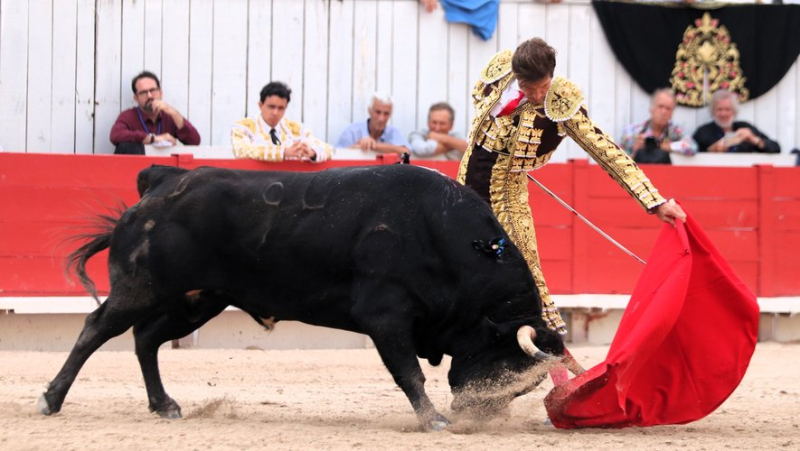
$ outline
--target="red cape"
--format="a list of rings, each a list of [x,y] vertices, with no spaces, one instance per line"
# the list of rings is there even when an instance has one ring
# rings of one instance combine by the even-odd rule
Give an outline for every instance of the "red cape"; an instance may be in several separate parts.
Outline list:
[[[550,420],[558,428],[646,426],[689,423],[710,414],[733,392],[743,377],[755,348],[758,334],[759,311],[755,296],[738,278],[696,222],[691,217],[676,227],[665,225],[628,304],[605,361],[553,390],[544,399]]]

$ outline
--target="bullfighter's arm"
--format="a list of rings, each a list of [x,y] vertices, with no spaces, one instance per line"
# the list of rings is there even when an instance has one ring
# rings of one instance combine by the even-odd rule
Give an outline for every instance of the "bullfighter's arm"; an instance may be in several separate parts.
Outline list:
[[[571,118],[563,123],[565,132],[603,168],[611,177],[649,212],[654,212],[656,207],[666,202],[644,173],[628,155],[601,129],[588,117],[585,107],[581,106]]]

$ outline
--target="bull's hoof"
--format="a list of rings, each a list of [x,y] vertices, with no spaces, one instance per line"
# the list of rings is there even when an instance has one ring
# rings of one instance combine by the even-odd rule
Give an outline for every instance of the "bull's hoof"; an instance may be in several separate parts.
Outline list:
[[[437,413],[434,417],[426,422],[422,425],[425,431],[443,431],[451,424],[449,420],[440,414]]]
[[[46,398],[44,393],[38,398],[37,405],[38,409],[41,414],[46,415],[50,415],[56,413],[50,406]]]
[[[153,412],[157,414],[162,418],[169,419],[178,419],[182,418],[180,406],[170,397],[166,397],[166,399],[156,404],[150,403],[149,408],[150,412]]]
[[[161,418],[170,419],[178,419],[182,418],[181,412],[180,408],[174,409],[176,408],[172,408],[165,410],[156,412]]]

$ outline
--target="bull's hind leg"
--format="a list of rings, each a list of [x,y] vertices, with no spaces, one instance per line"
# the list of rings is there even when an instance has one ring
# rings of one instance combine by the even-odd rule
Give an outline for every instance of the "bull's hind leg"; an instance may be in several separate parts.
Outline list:
[[[142,308],[134,309],[127,307],[111,294],[105,302],[87,317],[84,327],[66,361],[57,375],[49,385],[47,390],[39,399],[38,407],[41,413],[48,415],[60,411],[64,400],[79,371],[91,355],[106,342],[110,339],[121,334],[127,330],[143,316],[146,309]]]
[[[424,386],[426,380],[419,363],[413,343],[413,320],[401,306],[407,305],[407,294],[404,289],[390,285],[366,282],[362,286],[362,290],[353,312],[354,317],[373,341],[382,360],[397,384],[407,396],[424,430],[443,430],[449,423],[448,419],[438,413],[426,393]],[[398,306],[395,310],[392,306]]]
[[[137,357],[141,368],[147,391],[150,411],[158,413],[161,417],[173,419],[181,417],[181,408],[165,391],[161,378],[157,359],[159,347],[165,342],[185,336],[191,333],[224,310],[228,305],[222,297],[204,294],[194,299],[189,309],[182,309],[169,312],[162,315],[144,320],[134,326],[134,332]]]

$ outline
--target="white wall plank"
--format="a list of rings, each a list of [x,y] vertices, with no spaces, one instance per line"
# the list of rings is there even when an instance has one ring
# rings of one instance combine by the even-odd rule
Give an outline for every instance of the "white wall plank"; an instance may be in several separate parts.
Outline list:
[[[247,53],[246,43],[247,37],[247,0],[215,1],[213,16],[213,60],[211,138],[209,144],[216,145],[230,145],[230,131],[233,123],[245,116],[246,93]]]
[[[468,58],[468,69],[472,82],[470,85],[470,89],[478,79],[480,71],[484,68],[489,61],[498,51],[497,33],[495,33],[490,40],[484,41],[470,30],[468,34],[467,44]],[[470,108],[468,119],[471,121],[475,113],[473,108]]]
[[[775,122],[777,128],[777,132],[769,137],[778,141],[781,146],[782,152],[787,152],[796,147],[798,143],[795,139],[794,133],[798,120],[797,97],[797,87],[796,83],[798,70],[798,63],[796,62],[777,86],[773,90],[777,91],[777,99],[775,99],[775,110],[777,115]],[[759,118],[760,123],[756,126],[760,128],[761,117]]]
[[[75,84],[75,152],[79,154],[89,154],[94,153],[95,104],[95,33],[96,13],[94,0],[77,0],[77,22]]]
[[[586,99],[591,97],[590,72],[591,50],[591,43],[587,42],[586,36],[590,28],[592,11],[590,5],[570,5],[568,49],[568,57],[565,61],[563,56],[559,55],[557,65],[567,65],[567,78],[579,85]],[[585,153],[571,139],[565,139],[561,146],[562,148],[553,156],[566,161],[572,158],[585,158]]]
[[[546,22],[547,18],[547,6],[540,4],[519,4],[518,9],[518,43],[535,37],[539,37],[547,40],[546,32],[547,30]]]
[[[416,128],[417,120],[416,116],[417,110],[415,103],[417,91],[417,49],[418,23],[417,18],[419,10],[419,5],[415,3],[398,1],[394,3],[393,26],[392,72],[393,74],[391,94],[394,100],[393,113],[390,123],[401,131],[406,136]]]
[[[590,79],[590,88],[591,96],[587,98],[587,104],[590,117],[605,131],[612,136],[616,136],[622,131],[615,128],[615,108],[616,88],[615,84],[616,62],[611,49],[604,35],[600,24],[596,16],[592,16],[589,32],[592,52],[591,54],[590,71],[592,75]]]
[[[164,101],[176,109],[185,117],[188,110],[189,88],[189,4],[183,0],[163,0],[163,10],[166,25],[163,29],[163,36],[162,53],[163,63],[160,77],[163,89]]]
[[[777,85],[769,91],[758,98],[754,102],[754,118],[753,125],[772,139],[776,139],[778,131],[777,127],[778,123],[778,87]]]
[[[291,101],[287,108],[286,117],[296,120],[300,120],[302,116],[302,109],[304,93],[303,84],[303,68],[304,2],[300,0],[273,0],[272,58],[277,63],[272,65],[271,69],[273,81],[281,81],[287,84],[292,90]]]
[[[251,118],[261,114],[258,105],[261,89],[272,80],[272,30],[273,21],[272,8],[272,1],[253,0],[249,1],[248,44],[248,51],[246,109],[246,115]]]
[[[28,3],[23,1],[15,2],[0,2],[0,14],[2,18],[0,33],[0,100],[0,145],[5,151],[20,152],[26,151],[26,135],[28,56]]]
[[[146,69],[157,74],[160,78],[162,71],[162,45],[164,21],[163,14],[163,4],[162,0],[144,0],[144,65]],[[167,19],[167,27],[172,25],[169,23],[171,19]]]
[[[570,32],[569,27],[563,24],[570,24],[570,9],[561,5],[549,5],[546,9],[546,40],[557,52],[557,64],[555,70],[555,75],[567,77],[569,73],[570,51]]]
[[[59,19],[53,21],[53,55],[52,94],[51,151],[55,153],[75,153],[76,61],[77,6],[76,2],[53,2],[53,16]]]
[[[366,120],[366,112],[352,113],[353,46],[350,38],[353,25],[353,2],[330,2],[329,59],[329,76],[327,89],[328,103],[328,117],[327,140],[335,145],[340,135],[352,121]]]
[[[358,3],[354,13],[353,31],[354,35],[353,51],[352,110],[353,121],[359,121],[366,117],[370,97],[376,90],[378,63],[378,23],[377,19],[378,9],[378,2],[369,0]],[[391,29],[381,30],[388,35]]]
[[[519,12],[518,4],[505,2],[500,4],[498,15],[498,23],[496,32],[498,36],[498,48],[501,50],[505,49],[514,50],[519,44],[518,16]]]
[[[27,128],[27,148],[29,152],[50,152],[51,146],[52,79],[53,75],[52,58],[53,41],[52,30],[52,3],[48,0],[30,0],[29,4],[28,43],[28,82],[27,91],[28,95]]]
[[[478,77],[478,73],[470,73],[468,68],[469,60],[467,51],[470,29],[462,24],[451,24],[448,26],[449,32],[447,70],[448,82],[447,100],[455,110],[455,121],[454,130],[466,138],[470,125],[469,121],[474,111],[471,99],[471,92]]]
[[[97,19],[96,32],[97,45],[96,54],[95,117],[94,153],[103,154],[112,154],[114,149],[109,139],[111,128],[120,112],[121,72],[121,37],[122,33],[121,18],[121,1],[111,1],[107,2],[98,2],[96,15]]]
[[[393,58],[392,54],[393,50],[393,14],[394,2],[390,0],[379,0],[377,3],[378,10],[377,25],[378,23],[377,52],[377,59],[376,70],[377,74],[376,85],[376,90],[389,93],[392,89],[392,79],[393,73],[392,62]],[[354,113],[357,118],[365,117],[366,112]]]
[[[156,71],[155,68],[146,67],[144,59],[145,55],[145,1],[127,2],[123,1],[122,5],[121,66],[120,101],[122,111],[137,106],[131,87],[131,82],[133,78],[144,70]],[[159,78],[163,78],[159,72],[154,72]]]
[[[188,106],[186,116],[195,127],[200,135],[202,144],[210,144],[212,140],[211,127],[212,80],[213,50],[213,0],[192,0],[190,12],[189,37],[189,76],[188,81],[189,93]]]
[[[303,89],[307,94],[303,97],[302,120],[315,136],[321,139],[326,139],[327,133],[327,96],[328,64],[328,9],[326,3],[313,0],[306,0],[305,17],[305,32],[303,58],[304,69]]]
[[[415,129],[427,128],[427,118],[430,105],[436,102],[445,101],[447,97],[448,74],[447,67],[443,62],[447,61],[448,53],[448,27],[443,25],[444,13],[442,8],[438,8],[431,13],[425,13],[423,8],[419,21],[419,55],[418,68],[419,82],[417,102],[417,120]]]

